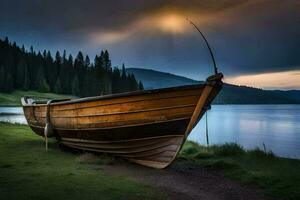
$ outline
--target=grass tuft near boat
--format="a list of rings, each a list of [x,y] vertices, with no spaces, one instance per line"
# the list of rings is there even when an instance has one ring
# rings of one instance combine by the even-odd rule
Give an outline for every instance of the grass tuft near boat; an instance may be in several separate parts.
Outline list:
[[[166,168],[175,158],[189,134],[208,108],[222,87],[222,74],[218,73],[207,78],[206,82],[201,84],[151,90],[147,90],[93,97],[74,99],[45,101],[41,101],[28,97],[23,97],[21,101],[23,106],[25,116],[30,127],[37,134],[44,137],[54,137],[62,144],[68,147],[90,151],[107,153],[122,157],[139,164],[155,168]]]

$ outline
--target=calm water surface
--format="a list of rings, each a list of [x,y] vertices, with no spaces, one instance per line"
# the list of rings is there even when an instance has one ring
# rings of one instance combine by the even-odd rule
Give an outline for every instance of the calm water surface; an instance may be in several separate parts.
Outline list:
[[[263,147],[263,143],[265,143],[267,150],[271,150],[277,155],[287,157],[300,158],[300,105],[214,105],[208,114],[209,140],[211,144],[222,144],[228,142],[235,142],[241,145],[247,149],[252,149],[258,147],[262,149]],[[194,129],[189,137],[190,140],[196,141],[202,144],[206,144],[205,131],[205,116]]]
[[[210,144],[223,144],[227,142],[234,142],[240,144],[247,149],[252,149],[258,147],[262,149],[263,147],[263,143],[265,143],[267,150],[271,150],[277,155],[287,157],[300,158],[300,105],[213,105],[211,110],[208,113],[208,118],[209,138]],[[22,107],[0,107],[0,121],[5,121],[9,122],[26,124],[26,121],[23,115]],[[194,129],[188,138],[201,144],[206,144],[205,131],[205,116]]]
[[[15,123],[27,124],[27,122],[25,118],[23,113],[23,109],[20,107],[0,107],[0,121]]]

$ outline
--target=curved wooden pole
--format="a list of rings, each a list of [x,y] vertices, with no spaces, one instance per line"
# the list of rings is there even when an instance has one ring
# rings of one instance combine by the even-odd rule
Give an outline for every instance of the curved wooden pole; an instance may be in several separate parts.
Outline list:
[[[205,42],[209,50],[213,63],[214,71],[216,75],[218,72],[216,65],[215,59],[213,53],[209,44],[207,40],[204,35],[200,30],[192,21],[187,18],[185,19],[190,22],[194,27],[201,35]]]

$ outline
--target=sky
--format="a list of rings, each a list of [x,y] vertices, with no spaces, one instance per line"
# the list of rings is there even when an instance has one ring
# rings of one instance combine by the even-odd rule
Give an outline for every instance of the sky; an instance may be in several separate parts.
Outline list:
[[[225,82],[268,89],[300,89],[300,0],[188,0],[113,0],[107,1],[93,0],[0,0],[0,38],[8,36],[10,40],[16,41],[20,45],[24,44],[28,49],[32,44],[36,50],[66,51],[74,55],[80,50],[92,58],[106,48],[110,53],[113,66],[121,66],[123,62],[128,67],[147,68],[181,75],[198,80],[202,80],[213,73],[212,62],[208,50],[198,32],[188,23],[187,18],[193,21],[205,35],[213,50],[218,68],[225,76]]]

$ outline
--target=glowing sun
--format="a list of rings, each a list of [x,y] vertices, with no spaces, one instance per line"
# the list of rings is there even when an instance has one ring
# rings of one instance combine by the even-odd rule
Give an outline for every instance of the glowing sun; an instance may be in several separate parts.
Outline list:
[[[158,23],[160,27],[163,31],[175,33],[180,33],[184,32],[184,26],[186,23],[185,19],[182,16],[174,14],[168,14],[163,16],[158,19]]]

